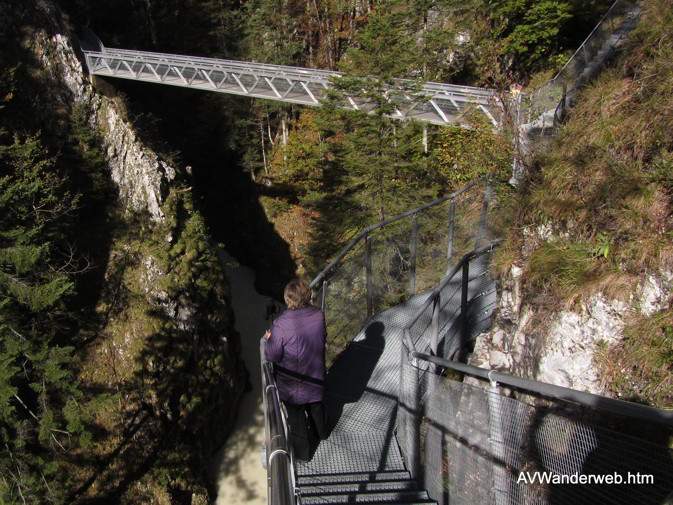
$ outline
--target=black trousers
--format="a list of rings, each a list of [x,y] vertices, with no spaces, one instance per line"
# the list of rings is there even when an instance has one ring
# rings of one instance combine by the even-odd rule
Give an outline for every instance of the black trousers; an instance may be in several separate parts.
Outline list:
[[[287,413],[290,436],[290,441],[294,450],[295,458],[306,461],[310,460],[313,452],[317,447],[319,440],[325,440],[328,435],[328,430],[327,426],[328,422],[323,402],[295,405],[284,401]]]

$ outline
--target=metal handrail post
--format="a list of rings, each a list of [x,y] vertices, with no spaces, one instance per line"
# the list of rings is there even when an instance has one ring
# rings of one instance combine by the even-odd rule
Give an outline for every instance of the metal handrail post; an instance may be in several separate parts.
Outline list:
[[[402,443],[409,451],[403,451],[406,465],[413,479],[419,478],[421,469],[420,452],[420,424],[421,420],[420,409],[420,377],[418,369],[410,359],[414,349],[409,330],[405,329],[405,341],[411,343],[412,347],[407,348],[404,341],[401,346],[399,404],[398,415],[401,421],[400,426],[402,433]]]
[[[372,267],[372,236],[368,234],[365,239],[366,243],[366,257],[365,261],[366,275],[366,290],[367,312],[367,319],[371,318],[373,314],[374,304],[373,276]]]
[[[417,219],[417,215],[415,213],[412,218],[411,246],[410,273],[410,283],[409,290],[411,296],[415,295],[416,291],[416,273],[417,251],[418,229]]]
[[[327,280],[323,283],[322,287],[321,308],[324,314],[326,320],[326,312],[327,308],[326,304],[327,290],[328,292],[329,281]]]
[[[453,199],[450,206],[448,220],[448,232],[447,255],[447,273],[451,268],[452,264],[453,244],[454,231],[455,223],[456,207],[456,203],[455,199]]]
[[[431,327],[431,335],[430,344],[431,354],[436,356],[438,355],[439,333],[440,320],[441,308],[441,294],[438,294],[433,301],[433,307]],[[434,383],[429,385],[434,386]]]
[[[460,326],[460,347],[458,351],[459,357],[463,353],[467,343],[468,337],[467,319],[468,299],[469,271],[469,261],[465,261],[463,265],[462,272],[461,297],[461,313],[460,317],[461,321]]]
[[[433,299],[433,307],[431,329],[431,342],[430,346],[433,355],[437,355],[437,351],[439,338],[439,322],[441,306],[441,294],[437,294],[439,295]]]
[[[511,502],[509,498],[508,480],[511,474],[503,467],[502,462],[508,462],[504,444],[503,429],[502,425],[503,421],[501,399],[496,381],[491,379],[488,391],[488,408],[489,440],[494,458],[492,466],[493,478],[493,485],[495,505],[509,505]]]
[[[475,249],[479,247],[484,237],[488,213],[488,208],[491,196],[492,190],[490,183],[487,181],[484,188],[482,209],[481,211],[480,218],[479,231],[475,246]]]

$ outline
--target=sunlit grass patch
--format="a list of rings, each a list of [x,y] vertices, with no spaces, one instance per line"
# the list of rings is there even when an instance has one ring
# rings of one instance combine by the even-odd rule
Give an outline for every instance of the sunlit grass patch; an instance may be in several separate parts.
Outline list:
[[[602,380],[612,394],[621,398],[644,403],[661,408],[673,408],[673,309],[669,307],[649,317],[642,315],[634,318],[624,331],[625,339],[610,346],[603,345],[595,359],[602,373]]]
[[[591,247],[584,243],[578,243],[556,241],[543,243],[531,256],[525,278],[528,285],[536,290],[553,296],[567,299],[583,291],[588,284],[595,284],[600,279],[602,272],[598,262],[593,256]]]

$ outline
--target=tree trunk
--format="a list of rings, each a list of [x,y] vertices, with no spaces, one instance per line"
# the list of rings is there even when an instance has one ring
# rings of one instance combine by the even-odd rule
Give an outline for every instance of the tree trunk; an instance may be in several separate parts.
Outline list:
[[[310,21],[312,20],[311,11],[310,0],[306,0],[306,15],[309,22],[309,26],[306,29],[305,41],[308,48],[308,52],[309,60],[308,58],[309,67],[314,67],[313,58],[313,42],[312,40],[313,36],[312,24]]]
[[[287,146],[288,138],[288,131],[286,117],[284,116],[283,115],[281,124],[283,137],[282,135],[282,143],[284,147]],[[287,154],[284,154],[283,158],[285,163],[287,160]]]
[[[269,141],[272,147],[274,146],[274,141],[272,137],[270,125],[270,118],[268,113],[267,115],[267,129]]]
[[[286,146],[288,141],[288,129],[287,124],[286,117],[283,117],[281,121],[282,131],[282,140],[283,146]]]
[[[326,30],[327,39],[326,41],[327,49],[327,53],[328,63],[330,70],[335,70],[334,49],[334,38],[332,32],[332,26],[330,22],[328,7],[326,2],[325,8]]]
[[[265,152],[265,143],[264,136],[263,121],[260,121],[259,126],[260,126],[261,146],[262,153],[263,159],[263,163],[265,175],[268,175],[268,170],[266,157]],[[251,172],[252,177],[253,181],[255,181],[254,170],[254,168]]]
[[[427,125],[423,125],[423,140],[424,154],[428,154],[428,134]]]
[[[150,33],[150,36],[153,47],[157,47],[158,44],[157,39],[155,26],[154,21],[152,15],[152,9],[151,0],[145,0],[145,3],[147,11],[148,28]]]

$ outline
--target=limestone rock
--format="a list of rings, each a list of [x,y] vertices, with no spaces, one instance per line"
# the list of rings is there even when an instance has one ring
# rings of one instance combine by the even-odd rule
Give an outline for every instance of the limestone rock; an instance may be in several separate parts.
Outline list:
[[[111,178],[118,187],[121,202],[130,210],[147,210],[155,221],[164,218],[161,207],[168,193],[169,183],[176,178],[177,170],[139,140],[130,123],[118,109],[118,101],[96,94],[88,77],[88,73],[78,58],[73,41],[66,27],[57,22],[57,17],[53,17],[52,24],[52,33],[41,31],[36,32],[33,50],[54,83],[54,98],[64,110],[68,110],[74,105],[83,106],[90,114],[89,121],[92,127],[99,131],[109,160],[108,166]]]
[[[664,272],[661,276],[647,275],[643,283],[640,294],[640,309],[643,314],[647,316],[651,316],[668,305],[668,302],[671,295],[671,286],[673,278],[673,272]]]
[[[623,330],[630,316],[638,312],[650,316],[668,306],[673,290],[673,272],[648,273],[634,290],[629,302],[610,299],[601,293],[592,296],[580,303],[578,311],[558,310],[542,335],[528,327],[534,313],[529,306],[524,306],[521,281],[523,270],[517,266],[513,266],[509,273],[500,280],[501,289],[499,303],[494,325],[490,331],[477,339],[470,363],[476,366],[496,369],[528,378],[598,394],[604,393],[600,385],[595,355],[600,346],[613,344],[621,339]],[[531,231],[529,240],[537,242],[547,237],[549,230],[545,228]]]
[[[541,358],[537,379],[545,382],[599,394],[602,392],[597,371],[593,361],[597,347],[601,342],[612,343],[621,337],[621,332],[624,326],[624,318],[628,311],[628,305],[618,300],[607,300],[601,293],[590,298],[583,306],[580,314],[568,311],[560,312],[548,333],[544,352]]]

